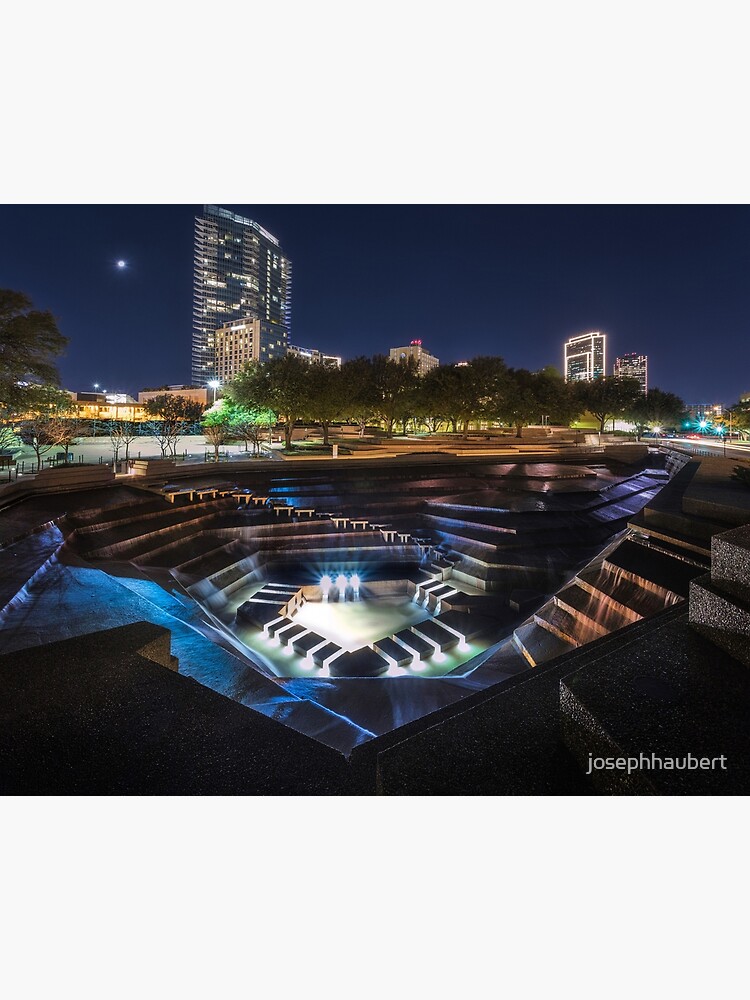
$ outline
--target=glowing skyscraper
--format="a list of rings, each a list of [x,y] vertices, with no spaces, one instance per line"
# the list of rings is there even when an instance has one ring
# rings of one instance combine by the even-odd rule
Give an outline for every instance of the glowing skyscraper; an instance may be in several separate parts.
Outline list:
[[[219,207],[207,205],[195,221],[194,260],[194,292],[192,358],[192,379],[195,386],[203,386],[217,377],[215,330],[227,327],[235,320],[258,320],[278,330],[278,337],[268,337],[269,342],[281,341],[283,355],[288,339],[291,317],[292,264],[282,251],[278,239],[255,222]]]
[[[606,364],[606,334],[597,331],[579,335],[571,338],[564,344],[564,370],[566,382],[577,381],[590,381],[604,376]]]

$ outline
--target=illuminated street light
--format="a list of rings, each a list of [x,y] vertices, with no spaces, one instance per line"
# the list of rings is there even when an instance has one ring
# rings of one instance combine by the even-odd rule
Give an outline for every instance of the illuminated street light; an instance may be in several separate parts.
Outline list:
[[[212,405],[214,405],[216,400],[216,390],[221,386],[221,382],[217,380],[212,380],[208,382],[208,387],[212,388],[213,392]]]
[[[320,584],[323,594],[324,601],[328,601],[329,597],[329,592],[331,589],[333,584],[330,575],[325,574],[321,579]]]
[[[343,573],[338,575],[335,582],[336,586],[340,593],[345,593],[347,586],[348,581],[346,576]]]

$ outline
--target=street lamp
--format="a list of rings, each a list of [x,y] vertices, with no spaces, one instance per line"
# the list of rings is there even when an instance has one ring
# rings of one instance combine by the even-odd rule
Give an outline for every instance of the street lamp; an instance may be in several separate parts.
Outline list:
[[[212,380],[208,382],[208,386],[213,389],[212,405],[214,405],[216,400],[216,390],[221,386],[221,382],[217,380]]]

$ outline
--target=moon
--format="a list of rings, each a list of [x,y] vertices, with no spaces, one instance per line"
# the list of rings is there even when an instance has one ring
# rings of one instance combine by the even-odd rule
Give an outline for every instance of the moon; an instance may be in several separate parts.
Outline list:
[[[116,262],[117,269],[123,269],[127,266],[125,261],[121,259]]]

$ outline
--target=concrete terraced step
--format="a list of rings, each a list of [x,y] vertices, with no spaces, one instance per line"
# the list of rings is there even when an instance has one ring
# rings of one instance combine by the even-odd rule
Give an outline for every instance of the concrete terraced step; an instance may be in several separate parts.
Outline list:
[[[605,633],[596,629],[586,620],[558,605],[553,601],[534,614],[534,620],[536,624],[557,636],[559,638],[576,646],[582,645],[599,637]]]
[[[632,621],[650,617],[680,599],[675,597],[667,598],[661,593],[651,590],[644,590],[637,583],[625,578],[621,578],[604,568],[592,568],[580,572],[577,577],[578,586],[595,596],[602,595],[614,609]]]
[[[513,637],[513,642],[529,664],[533,667],[546,662],[566,653],[573,651],[576,647],[573,643],[566,641],[549,631],[540,627],[535,622],[530,622],[514,630]]]
[[[554,596],[554,602],[564,610],[584,620],[587,625],[599,635],[604,635],[623,627],[633,621],[632,615],[622,611],[607,600],[603,594],[596,596],[578,585],[574,584],[565,588]]]
[[[690,581],[703,572],[698,567],[672,558],[633,540],[626,540],[606,557],[602,566],[635,582],[645,581],[666,597],[671,594],[687,598]]]

